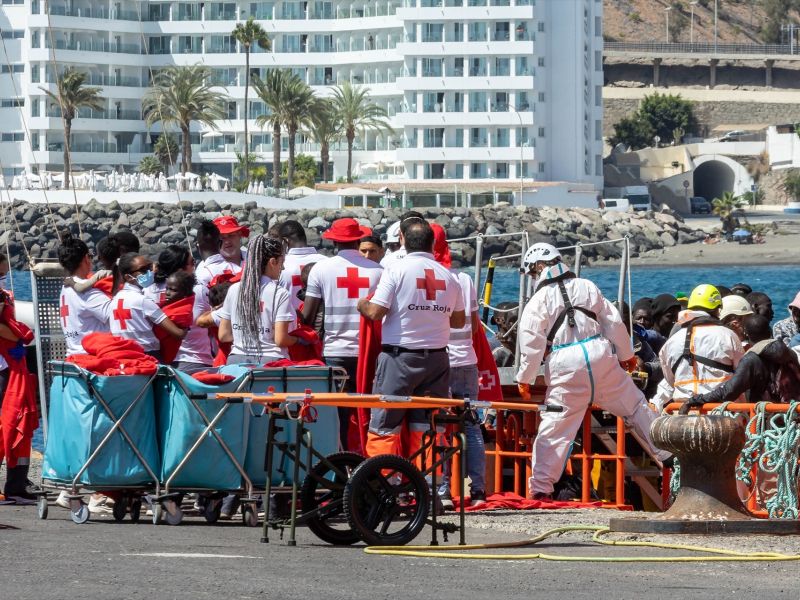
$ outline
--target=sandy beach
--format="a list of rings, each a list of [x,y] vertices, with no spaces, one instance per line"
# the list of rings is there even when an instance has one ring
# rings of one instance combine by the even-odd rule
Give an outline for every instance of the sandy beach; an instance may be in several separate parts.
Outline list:
[[[779,235],[766,235],[764,244],[741,245],[737,243],[721,243],[710,245],[704,245],[699,243],[679,245],[662,249],[649,251],[631,259],[631,265],[637,267],[689,266],[696,264],[705,266],[786,265],[800,264],[800,235]],[[619,266],[618,260],[592,262],[592,267]]]

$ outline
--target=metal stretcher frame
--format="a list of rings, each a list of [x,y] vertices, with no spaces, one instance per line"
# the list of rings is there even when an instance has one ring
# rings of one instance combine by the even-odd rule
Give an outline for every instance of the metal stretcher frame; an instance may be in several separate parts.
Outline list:
[[[159,478],[143,456],[125,429],[122,423],[143,397],[155,379],[157,375],[151,377],[136,397],[119,417],[115,415],[97,389],[93,386],[88,372],[74,364],[61,361],[52,361],[48,363],[51,381],[55,374],[65,377],[79,378],[84,380],[93,398],[97,400],[113,423],[111,428],[98,445],[78,472],[74,477],[71,485],[54,483],[43,474],[41,487],[45,490],[70,490],[69,501],[79,500],[83,496],[77,491],[81,489],[90,491],[107,490],[134,490],[144,492],[154,490],[156,494],[160,494],[161,486]],[[116,431],[120,432],[147,472],[153,480],[152,485],[82,485],[77,482],[81,476],[101,452]],[[71,508],[74,520],[79,508],[77,504]],[[39,494],[41,501],[47,502],[47,492]]]

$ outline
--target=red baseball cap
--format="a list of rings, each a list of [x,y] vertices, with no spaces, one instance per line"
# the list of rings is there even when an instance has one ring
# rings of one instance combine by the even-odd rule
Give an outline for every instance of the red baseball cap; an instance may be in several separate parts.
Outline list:
[[[436,261],[447,268],[452,267],[452,261],[448,243],[447,243],[445,230],[439,225],[435,223],[431,223],[430,225],[435,237],[434,250],[434,257]]]
[[[348,242],[360,240],[362,238],[373,234],[372,230],[368,227],[362,226],[353,218],[343,218],[334,222],[331,228],[324,232],[322,238],[337,242]]]
[[[249,237],[250,231],[248,227],[239,225],[234,216],[222,216],[214,219],[214,224],[218,227],[220,234],[241,233],[245,237]]]

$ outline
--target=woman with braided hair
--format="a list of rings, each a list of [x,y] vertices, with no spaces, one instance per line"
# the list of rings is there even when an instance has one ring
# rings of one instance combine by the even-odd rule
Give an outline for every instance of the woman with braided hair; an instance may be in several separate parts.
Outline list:
[[[240,281],[233,284],[229,290],[223,305],[212,313],[212,318],[219,327],[219,341],[233,343],[227,364],[260,364],[289,358],[288,347],[298,342],[298,337],[288,335],[297,319],[287,291],[277,283],[283,268],[284,248],[278,240],[257,234],[250,239]]]

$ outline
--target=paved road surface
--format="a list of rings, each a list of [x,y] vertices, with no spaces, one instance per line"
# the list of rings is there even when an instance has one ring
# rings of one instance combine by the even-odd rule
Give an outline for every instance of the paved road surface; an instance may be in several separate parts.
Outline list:
[[[290,548],[276,539],[269,545],[259,544],[260,531],[243,527],[238,521],[210,526],[197,517],[188,517],[180,527],[154,526],[149,522],[117,523],[111,518],[96,518],[82,525],[73,524],[67,512],[52,505],[48,521],[38,520],[35,507],[0,506],[0,598],[17,600],[50,598],[145,599],[260,598],[318,600],[356,599],[499,600],[546,598],[604,599],[797,598],[800,568],[797,563],[703,563],[603,564],[532,561],[457,561],[365,555],[360,547],[337,548],[324,545],[304,529],[299,530],[298,547]],[[603,556],[642,555],[680,555],[677,551],[597,547],[576,533],[541,544],[539,551],[560,554]],[[481,543],[525,539],[525,535],[475,529],[468,531],[468,542]]]
[[[790,214],[784,213],[782,208],[759,208],[753,209],[748,209],[745,214],[750,223],[771,223],[777,221],[787,221],[800,222],[800,214]],[[684,220],[691,225],[705,230],[709,230],[720,227],[720,218],[714,215],[698,214],[691,215],[683,215]],[[744,223],[744,218],[740,220]]]

